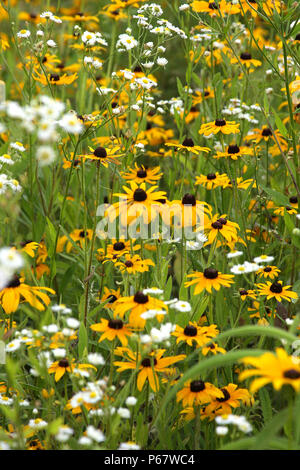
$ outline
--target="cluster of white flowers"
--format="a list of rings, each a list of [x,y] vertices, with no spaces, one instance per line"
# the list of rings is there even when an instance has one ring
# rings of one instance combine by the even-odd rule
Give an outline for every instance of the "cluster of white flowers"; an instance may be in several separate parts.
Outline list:
[[[219,435],[226,435],[228,431],[227,425],[231,424],[237,426],[238,430],[246,434],[247,434],[251,433],[253,429],[251,425],[248,421],[245,416],[238,416],[231,414],[225,416],[217,416],[215,419],[216,424],[217,422],[216,433]]]
[[[18,125],[27,132],[33,134],[35,133],[38,141],[41,145],[37,146],[36,157],[41,166],[50,165],[56,158],[56,153],[52,145],[57,141],[59,127],[70,134],[79,134],[83,131],[84,127],[82,123],[77,117],[76,113],[71,111],[64,113],[65,109],[65,104],[50,97],[42,95],[31,101],[30,105],[20,106],[18,102],[8,101],[0,104],[0,110],[6,113],[9,118],[18,119]],[[20,152],[26,151],[25,147],[19,142],[10,143],[11,148]],[[20,189],[15,183],[13,189],[17,188]],[[1,181],[0,183],[0,194],[1,192]]]
[[[117,47],[118,52],[121,52],[132,49],[138,45],[138,43],[136,39],[132,36],[131,35],[124,33],[126,34],[120,34],[118,38],[118,40],[116,44],[116,49]]]
[[[242,264],[238,264],[233,266],[230,270],[232,273],[237,275],[240,274],[245,274],[255,272],[259,269],[260,269],[260,266],[256,263],[246,261]]]
[[[74,434],[74,430],[70,427],[66,425],[63,425],[59,427],[58,431],[55,435],[55,439],[58,441],[63,443],[69,440],[72,435]]]
[[[58,17],[54,15],[51,11],[46,11],[42,13],[41,13],[40,17],[43,18],[45,18],[55,23],[60,24],[62,23],[62,20]]]
[[[101,62],[99,58],[95,57],[85,56],[84,59],[84,64],[87,65],[94,67],[95,69],[99,69],[102,68],[103,64],[103,62]]]
[[[98,44],[102,45],[107,46],[107,42],[106,41],[102,36],[100,32],[96,32],[96,33],[88,31],[86,31],[82,34],[81,38],[82,42],[86,45],[84,46],[90,47],[94,46]]]
[[[176,326],[169,322],[164,324],[163,324],[158,328],[153,327],[150,332],[149,334],[143,335],[141,337],[141,342],[145,344],[157,343],[161,343],[169,340],[171,333],[175,330]]]
[[[253,105],[249,106],[245,103],[243,103],[237,98],[233,98],[228,101],[230,101],[229,105],[222,110],[222,114],[225,116],[234,116],[236,119],[245,120],[253,124],[258,124],[259,121],[254,117],[256,116],[251,115],[250,111],[261,111],[260,107],[257,105]]]
[[[14,179],[9,178],[6,174],[0,174],[0,195],[1,195],[5,193],[9,190],[13,190],[14,192],[18,192],[22,189],[18,181]]]
[[[147,13],[152,16],[159,17],[163,14],[163,10],[162,9],[159,5],[155,3],[152,3],[150,4],[147,3],[145,4],[139,8],[138,13],[138,14]]]

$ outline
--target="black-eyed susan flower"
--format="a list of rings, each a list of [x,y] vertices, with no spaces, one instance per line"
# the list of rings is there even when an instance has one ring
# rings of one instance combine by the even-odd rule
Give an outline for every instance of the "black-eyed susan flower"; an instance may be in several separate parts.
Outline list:
[[[253,155],[253,151],[250,147],[244,146],[239,146],[235,144],[232,144],[227,147],[225,152],[223,152],[217,151],[217,154],[213,156],[216,159],[225,158],[229,158],[233,160],[238,160],[238,158],[247,155]]]
[[[197,106],[196,105],[201,103],[204,100],[211,99],[209,98],[214,98],[214,90],[209,87],[207,88],[205,88],[204,91],[202,91],[196,90],[193,96],[192,97],[192,102],[193,106]]]
[[[296,361],[294,356],[289,356],[283,348],[276,348],[275,352],[267,352],[258,357],[245,357],[240,361],[246,366],[250,365],[253,368],[242,371],[239,376],[239,380],[242,381],[250,377],[259,376],[251,382],[250,391],[253,393],[267,384],[271,382],[276,391],[277,390],[281,389],[283,385],[291,385],[298,393],[300,389],[300,364]]]
[[[250,178],[245,180],[244,181],[242,177],[237,177],[236,179],[230,180],[228,177],[228,181],[224,179],[224,188],[233,188],[233,186],[236,186],[238,190],[239,189],[248,189],[248,187],[252,185],[253,188],[257,187],[256,186],[256,182],[255,180]]]
[[[174,200],[170,202],[169,207],[167,207],[166,213],[162,213],[162,217],[166,225],[173,223],[180,227],[192,227],[196,226],[200,229],[203,229],[204,224],[208,222],[211,211],[211,206],[205,202],[197,200],[194,194],[186,193],[181,200]]]
[[[138,272],[140,272],[140,273],[149,271],[149,267],[151,266],[155,266],[155,263],[150,259],[142,259],[137,255],[131,256],[130,254],[126,254],[125,256],[125,260],[123,261],[119,261],[114,265],[117,267],[123,272],[127,272],[130,274],[134,274]]]
[[[255,144],[259,144],[262,141],[269,142],[267,141],[273,140],[276,144],[276,141],[273,134],[275,134],[276,138],[280,145],[284,144],[285,142],[282,135],[281,134],[277,129],[272,131],[268,126],[263,126],[261,129],[257,128],[251,130],[251,134],[250,132],[245,138],[245,140],[253,140]]]
[[[143,358],[139,353],[134,352],[127,348],[117,347],[114,353],[128,360],[126,361],[115,361],[114,365],[118,367],[117,371],[122,372],[129,369],[136,370],[138,364],[138,369],[139,371],[137,379],[137,387],[139,391],[141,391],[147,379],[151,389],[155,392],[159,390],[160,386],[158,373],[163,373],[168,371],[169,366],[183,360],[186,356],[183,354],[171,357],[163,357],[166,350],[164,349],[159,349],[151,353],[147,356]]]
[[[263,283],[256,284],[258,291],[259,295],[263,295],[267,296],[267,300],[274,298],[279,302],[281,302],[281,298],[282,299],[289,301],[290,302],[293,298],[294,300],[298,299],[298,294],[295,292],[289,290],[290,286],[284,286],[282,285],[282,281],[276,281],[272,283],[269,281],[267,281],[266,284],[261,284]]]
[[[123,186],[125,193],[117,193],[113,196],[118,196],[122,201],[115,203],[108,209],[107,214],[111,221],[120,215],[121,219],[122,225],[126,225],[130,221],[136,220],[139,216],[143,218],[143,222],[147,224],[157,216],[162,205],[162,200],[166,200],[165,191],[157,191],[157,186],[153,186],[147,190],[145,182],[138,186],[135,182],[129,182],[130,188]]]
[[[287,206],[280,206],[282,207],[278,207],[274,208],[274,214],[282,216],[284,216],[285,213],[287,213],[291,215],[299,213],[295,207]]]
[[[246,298],[250,298],[254,300],[256,299],[257,295],[255,291],[251,289],[240,289],[239,292],[240,297],[243,302]]]
[[[289,202],[290,206],[296,209],[298,209],[298,197],[296,196],[292,196],[289,198]]]
[[[229,179],[227,175],[225,173],[220,175],[217,171],[216,173],[210,173],[206,175],[202,174],[200,176],[196,176],[195,186],[196,185],[200,185],[204,187],[209,190],[213,189],[217,187],[223,187],[224,185],[224,181],[228,182],[226,181]]]
[[[23,252],[30,256],[32,259],[35,255],[35,252],[39,246],[39,243],[35,242],[31,240],[27,240],[25,241],[20,243],[20,252]]]
[[[120,292],[120,288],[116,290],[112,289],[110,289],[105,286],[104,288],[104,292],[100,300],[99,298],[97,299],[101,301],[102,302],[106,302],[104,308],[111,309],[113,309],[115,305],[116,300],[120,298],[121,296]]]
[[[44,75],[35,70],[35,72],[32,76],[34,80],[39,82],[43,85],[47,86],[50,85],[48,84],[57,86],[62,85],[69,85],[76,81],[78,79],[78,75],[76,71],[74,74],[68,75],[65,72],[62,76],[56,73]]]
[[[239,60],[235,57],[231,59],[231,63],[234,64],[241,63],[248,68],[251,66],[258,67],[263,63],[259,60],[255,59],[253,59],[252,55],[248,52],[244,52],[240,54]]]
[[[223,134],[227,135],[232,134],[236,134],[240,132],[239,127],[240,124],[233,121],[227,121],[224,119],[215,119],[217,120],[204,124],[202,124],[199,133],[205,135],[203,136],[208,136],[212,134],[216,135],[220,132]]]
[[[265,0],[264,2],[260,2],[255,0],[241,0],[241,12],[245,13],[250,12],[252,16],[256,17],[257,16],[257,12],[261,7],[265,13],[269,15],[272,15],[275,8],[278,13],[280,12],[280,1],[278,0]]]
[[[275,277],[279,277],[278,276],[281,271],[275,266],[272,266],[268,265],[266,266],[261,268],[255,273],[260,277],[269,278],[273,280]]]
[[[222,392],[222,397],[218,396],[208,405],[208,411],[209,413],[213,412],[217,415],[226,414],[230,414],[233,408],[237,408],[243,404],[250,405],[252,397],[247,389],[238,388],[237,384],[230,383],[218,390]]]
[[[176,343],[183,341],[190,346],[194,346],[192,345],[195,344],[200,347],[208,343],[212,337],[217,335],[218,331],[213,331],[208,328],[210,327],[204,327],[200,326],[195,322],[189,322],[187,326],[183,328],[176,324],[176,328],[172,335],[176,337]]]
[[[133,181],[138,184],[143,183],[155,184],[160,178],[161,178],[162,174],[160,171],[160,167],[148,168],[143,165],[139,166],[135,163],[135,168],[131,169],[127,172],[121,172],[121,176],[125,179],[131,181]]]
[[[74,372],[74,369],[80,369],[85,370],[89,368],[96,370],[96,367],[90,364],[75,364],[74,358],[70,364],[69,360],[67,358],[63,358],[59,360],[61,361],[57,361],[51,364],[51,365],[48,369],[49,374],[55,373],[55,381],[58,382],[64,375],[67,372],[71,373]]]
[[[18,309],[20,302],[27,302],[33,307],[41,311],[45,309],[44,303],[47,306],[50,302],[50,298],[46,293],[42,292],[44,290],[52,294],[56,292],[52,289],[47,287],[31,286],[24,283],[24,278],[15,275],[9,283],[4,289],[0,291],[0,304],[3,308],[6,313],[9,314],[14,312]]]
[[[115,262],[121,257],[126,254],[136,251],[140,249],[140,245],[134,245],[135,239],[127,240],[120,238],[119,240],[115,239],[111,239],[112,243],[108,244],[106,248],[106,254],[104,249],[100,248],[97,251],[101,257],[105,257],[105,261],[111,260]]]
[[[221,4],[218,2],[202,1],[194,0],[191,4],[192,9],[196,12],[199,13],[207,13],[211,16],[216,16],[219,12],[219,7],[221,13]]]
[[[144,328],[146,320],[140,316],[149,310],[153,310],[157,312],[156,316],[159,321],[163,320],[163,315],[167,313],[168,307],[163,301],[156,298],[143,293],[142,291],[137,291],[134,296],[126,297],[122,297],[117,300],[115,304],[114,313],[115,317],[119,316],[122,318],[124,317],[125,313],[130,311],[129,318],[129,322],[133,327],[138,328]]]
[[[217,270],[213,268],[206,268],[203,273],[199,272],[195,272],[187,275],[187,277],[194,278],[194,279],[184,283],[185,287],[189,287],[195,284],[194,295],[200,294],[204,289],[208,292],[212,294],[212,288],[218,291],[221,286],[228,287],[234,282],[232,279],[234,277],[233,275],[223,274]]]
[[[94,149],[91,147],[89,147],[91,154],[88,154],[78,155],[78,158],[83,158],[85,162],[85,160],[93,160],[100,163],[105,167],[107,168],[109,163],[113,163],[117,165],[121,163],[117,160],[125,154],[121,153],[117,153],[120,151],[120,147],[116,146],[117,147],[110,148],[98,147]]]
[[[66,250],[68,254],[74,247],[76,243],[82,248],[85,246],[86,242],[92,239],[93,231],[90,229],[76,229],[71,232],[69,236],[73,241],[75,243],[74,244],[70,241],[67,236],[63,236],[59,238],[57,245],[57,252],[62,252],[66,243]]]
[[[204,225],[204,232],[208,239],[207,244],[212,244],[217,237],[221,241],[227,243],[236,242],[238,238],[237,232],[239,229],[239,225],[236,223],[228,220],[226,214],[219,216],[219,214],[215,214],[208,223]]]
[[[211,353],[211,354],[215,355],[219,353],[222,354],[226,354],[226,350],[218,345],[217,343],[211,342],[207,344],[203,346],[202,345],[201,351],[202,355],[206,356]]]
[[[216,387],[212,384],[199,379],[200,380],[187,381],[184,386],[177,394],[177,402],[182,401],[183,406],[201,405],[210,403],[213,399],[218,397],[222,397],[222,392]]]
[[[165,145],[169,147],[174,147],[179,151],[181,151],[179,150],[191,152],[197,155],[201,152],[203,152],[207,153],[211,150],[207,147],[203,147],[195,145],[193,139],[189,138],[187,138],[180,144],[170,142],[166,142]]]
[[[131,336],[131,332],[127,325],[123,323],[122,319],[108,319],[102,318],[100,323],[93,324],[89,327],[94,331],[103,333],[102,334],[99,339],[99,343],[106,339],[112,342],[116,338],[120,340],[122,346],[127,346],[128,342],[127,336]]]

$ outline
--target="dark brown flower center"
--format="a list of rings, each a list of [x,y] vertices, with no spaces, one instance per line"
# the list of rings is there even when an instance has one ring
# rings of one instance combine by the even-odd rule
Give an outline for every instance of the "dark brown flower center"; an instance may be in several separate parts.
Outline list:
[[[216,179],[216,174],[215,173],[211,173],[207,175],[207,180],[212,180]]]
[[[129,268],[133,266],[133,265],[132,261],[128,260],[124,263],[127,268]]]
[[[270,267],[265,267],[264,270],[264,272],[268,272],[267,273],[272,271],[272,268]]]
[[[228,154],[236,154],[240,152],[240,148],[236,145],[229,145],[227,150]]]
[[[60,360],[58,364],[59,368],[60,367],[66,368],[69,367],[69,363],[68,359],[64,358]]]
[[[147,171],[145,169],[141,169],[137,171],[137,177],[140,178],[146,178],[147,176]]]
[[[153,366],[151,365],[155,366],[157,365],[157,361],[156,358],[152,358],[146,357],[148,358],[143,359],[141,363],[142,366],[148,368]]]
[[[292,204],[297,204],[298,200],[297,196],[293,196],[289,198],[289,202]]]
[[[215,126],[222,127],[226,125],[226,121],[223,119],[218,119],[216,120],[215,121]]]
[[[228,400],[229,398],[230,400],[230,395],[228,391],[226,390],[228,389],[222,388],[221,390],[224,396],[223,398],[217,398],[215,399],[219,402],[224,402]]]
[[[93,153],[94,153],[94,157],[95,155],[98,159],[99,158],[103,159],[107,157],[107,153],[105,148],[101,147],[99,147],[95,149]]]
[[[222,225],[226,225],[227,223],[227,219],[222,217],[217,220],[217,221],[221,223]]]
[[[182,199],[182,204],[184,205],[188,205],[195,206],[196,204],[196,199],[194,195],[188,193],[184,195]]]
[[[195,326],[191,325],[187,325],[184,330],[184,335],[188,336],[193,337],[197,336],[197,328]]]
[[[149,300],[149,299],[148,295],[143,294],[143,292],[139,291],[134,295],[134,302],[141,304],[146,304]]]
[[[218,8],[217,4],[214,2],[210,2],[208,6],[209,8],[209,9],[213,10],[217,10]]]
[[[211,224],[212,228],[219,230],[221,230],[223,228],[223,224],[219,221],[215,221],[215,222]]]
[[[264,128],[262,132],[262,136],[266,137],[271,136],[272,136],[272,132],[270,128]]]
[[[194,147],[194,143],[192,139],[191,138],[187,138],[183,141],[182,145],[186,147]]]
[[[118,298],[114,295],[112,294],[107,297],[108,303],[114,303],[117,299]]]
[[[139,188],[135,190],[133,196],[134,201],[138,202],[142,202],[146,200],[147,198],[147,193],[141,188]]]
[[[125,244],[124,243],[119,241],[119,242],[114,243],[113,248],[116,251],[121,251],[125,248]]]
[[[28,244],[32,242],[32,240],[25,240],[24,242],[20,242],[20,246],[23,247],[24,247]]]
[[[203,391],[205,388],[205,383],[201,380],[195,380],[190,383],[190,391],[195,393]]]
[[[118,319],[110,319],[108,324],[109,328],[117,330],[119,330],[123,328],[123,324],[122,320]]]
[[[251,54],[246,52],[245,52],[241,54],[240,57],[242,60],[251,60],[252,58]]]
[[[80,230],[79,237],[81,238],[85,238],[87,235],[87,231],[82,230],[81,232]]]
[[[282,285],[278,282],[274,282],[270,287],[270,291],[274,293],[281,293],[283,289],[282,290]]]
[[[16,274],[6,287],[7,288],[15,288],[19,287],[21,283],[18,276]]]
[[[218,276],[218,271],[216,269],[212,268],[207,268],[205,269],[203,274],[205,278],[210,279],[216,279]]]
[[[248,291],[244,289],[241,289],[239,292],[240,296],[248,295]]]
[[[59,81],[60,77],[58,74],[51,74],[50,77],[50,82],[52,81],[54,82]]]
[[[293,380],[298,379],[300,378],[300,372],[298,370],[294,369],[290,369],[286,371],[285,370],[284,374],[283,374],[285,378],[288,378]]]

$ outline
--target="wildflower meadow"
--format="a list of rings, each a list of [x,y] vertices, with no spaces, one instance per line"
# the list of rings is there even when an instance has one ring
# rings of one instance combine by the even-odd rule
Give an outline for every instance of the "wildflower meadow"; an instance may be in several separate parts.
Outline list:
[[[296,0],[157,0],[152,3],[146,0],[1,0],[0,5],[0,450],[86,450],[131,451],[300,450],[300,164],[300,3]]]

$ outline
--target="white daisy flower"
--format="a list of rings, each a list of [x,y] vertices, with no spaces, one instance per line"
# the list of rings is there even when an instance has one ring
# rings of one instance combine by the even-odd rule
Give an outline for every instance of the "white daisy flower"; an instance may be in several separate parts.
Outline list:
[[[190,312],[191,310],[191,306],[189,302],[185,301],[182,301],[180,300],[171,305],[171,307],[180,312]]]
[[[86,433],[88,437],[95,441],[99,443],[105,441],[105,437],[102,431],[98,429],[91,425],[90,424],[87,428]]]
[[[56,158],[56,154],[54,150],[51,146],[45,145],[38,147],[36,155],[36,157],[41,167],[49,165],[54,162]]]
[[[17,33],[17,37],[20,38],[29,38],[31,34],[31,32],[29,30],[23,29],[21,30]]]
[[[261,256],[254,258],[254,262],[257,263],[269,263],[273,261],[275,257],[266,255],[261,255]]]
[[[120,407],[117,411],[118,414],[121,418],[125,419],[129,419],[130,417],[130,411],[126,408],[124,408]]]
[[[24,147],[22,143],[18,142],[15,142],[10,144],[10,147],[21,152],[25,152],[26,148]]]

